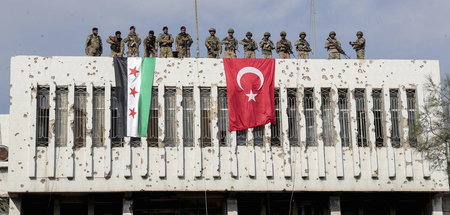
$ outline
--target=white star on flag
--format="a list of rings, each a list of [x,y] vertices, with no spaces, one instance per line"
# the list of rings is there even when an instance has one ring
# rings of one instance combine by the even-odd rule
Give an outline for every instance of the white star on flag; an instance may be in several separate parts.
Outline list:
[[[255,96],[256,98],[257,94],[253,94],[252,89],[249,94],[246,94],[247,97],[248,95],[248,102],[252,100],[256,102]]]

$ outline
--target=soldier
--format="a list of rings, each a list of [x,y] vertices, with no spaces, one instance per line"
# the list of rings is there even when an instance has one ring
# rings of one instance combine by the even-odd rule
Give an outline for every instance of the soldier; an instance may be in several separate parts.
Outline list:
[[[300,39],[296,41],[294,45],[296,46],[296,50],[298,51],[298,59],[309,59],[309,52],[311,52],[310,44],[305,40],[306,34],[305,32],[301,32],[299,36],[300,36]]]
[[[228,36],[223,39],[221,43],[225,45],[225,52],[223,58],[235,58],[237,57],[235,52],[238,48],[238,41],[237,39],[233,37],[234,31],[235,30],[231,28],[229,29],[228,30]]]
[[[272,50],[276,48],[275,47],[272,41],[269,39],[271,35],[269,32],[265,32],[263,37],[260,43],[260,46],[262,50],[262,58],[273,58],[272,54]]]
[[[94,27],[92,30],[92,34],[87,37],[85,45],[85,51],[86,55],[91,56],[101,56],[102,52],[102,41],[100,36],[98,36],[98,28]]]
[[[144,43],[145,55],[143,56],[148,57],[157,57],[157,45],[156,38],[154,35],[154,31],[152,30],[150,30],[148,35],[144,40],[143,45]]]
[[[365,38],[363,38],[363,33],[362,31],[358,31],[356,34],[356,35],[358,39],[354,42],[349,42],[350,45],[352,45],[354,50],[356,51],[357,59],[364,59],[365,55]]]
[[[287,32],[283,31],[280,33],[281,39],[277,42],[276,47],[276,52],[279,53],[279,57],[282,59],[290,59],[290,54],[293,53],[292,50],[292,46],[290,41],[285,38],[286,37],[286,33]]]
[[[205,45],[208,51],[208,58],[220,58],[220,54],[222,54],[222,46],[221,46],[219,38],[215,36],[216,31],[214,28],[210,28],[209,30],[210,36],[206,38],[205,43]]]
[[[176,40],[176,49],[179,53],[178,54],[178,58],[182,58],[185,57],[189,58],[190,56],[190,46],[191,46],[193,42],[192,37],[188,34],[186,32],[186,27],[184,26],[183,25],[180,29],[181,33],[179,33],[176,37],[175,42]]]
[[[163,33],[159,34],[157,41],[160,47],[160,57],[163,58],[173,57],[172,50],[172,44],[174,41],[174,40],[171,34],[168,34],[168,28],[169,27],[165,26],[163,28]]]
[[[122,41],[121,34],[121,32],[116,30],[114,38],[113,36],[109,36],[109,37],[106,42],[110,44],[111,52],[110,57],[123,57],[124,45]]]
[[[246,35],[246,39],[240,40],[242,41],[238,42],[244,46],[244,58],[256,58],[255,54],[255,50],[258,50],[258,46],[254,39],[252,39],[252,34],[251,32],[247,32]]]
[[[139,57],[139,45],[141,44],[141,40],[140,36],[136,33],[135,32],[135,27],[133,26],[130,27],[130,31],[129,33],[123,40],[124,43],[127,43],[128,50],[127,53],[127,57],[133,57],[131,56],[138,57]]]
[[[340,59],[340,54],[338,50],[341,46],[341,42],[336,39],[335,40],[336,33],[333,31],[332,30],[329,34],[329,38],[327,40],[325,44],[325,48],[327,49],[329,53],[329,58],[327,59]]]

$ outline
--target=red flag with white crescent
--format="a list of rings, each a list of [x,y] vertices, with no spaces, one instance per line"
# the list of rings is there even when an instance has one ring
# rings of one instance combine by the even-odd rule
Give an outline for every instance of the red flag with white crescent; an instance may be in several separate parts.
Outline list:
[[[270,122],[275,124],[274,97],[274,85],[275,63],[275,59],[223,59],[226,77],[229,118],[229,131],[241,130],[267,124]]]

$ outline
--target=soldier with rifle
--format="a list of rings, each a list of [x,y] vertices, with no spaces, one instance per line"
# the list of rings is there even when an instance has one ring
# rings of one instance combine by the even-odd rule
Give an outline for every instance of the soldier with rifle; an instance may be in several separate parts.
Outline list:
[[[329,53],[329,58],[327,59],[340,59],[340,54],[344,55],[348,60],[349,58],[343,49],[342,49],[340,41],[335,38],[336,34],[333,30],[329,34],[329,36],[325,44],[325,48],[327,49]]]
[[[144,42],[145,57],[157,57],[157,49],[158,51],[157,45],[156,38],[154,35],[154,31],[152,30],[150,30],[148,35],[149,36],[145,37],[143,44]]]
[[[306,34],[305,32],[301,32],[299,36],[300,36],[300,39],[295,42],[294,44],[298,53],[298,59],[309,59],[309,52],[311,52],[310,44],[306,41],[305,36],[306,38]]]
[[[174,40],[171,34],[168,33],[168,28],[169,27],[165,26],[163,28],[163,33],[159,34],[157,41],[159,43],[160,49],[160,57],[163,58],[173,57],[172,48],[172,44],[174,41]]]
[[[133,57],[131,56],[138,57],[139,57],[139,46],[141,43],[141,39],[139,35],[135,32],[135,26],[131,26],[130,28],[130,32],[129,33],[123,40],[124,43],[127,43],[128,50],[127,53],[127,57]]]
[[[110,57],[123,57],[124,49],[124,44],[123,44],[120,31],[116,31],[115,34],[115,36],[109,36],[108,40],[107,38],[107,43],[111,44],[110,45],[111,52]]]
[[[273,42],[269,39],[271,35],[270,32],[265,32],[263,37],[260,43],[260,46],[262,50],[262,58],[273,58],[272,54],[272,50],[275,49],[275,46]]]
[[[193,42],[192,37],[188,34],[186,32],[186,27],[184,26],[183,25],[180,29],[181,32],[177,35],[175,40],[176,42],[175,47],[176,45],[176,49],[179,53],[178,54],[178,58],[182,58],[185,57],[189,58],[190,56],[190,46],[191,46]]]
[[[244,58],[256,58],[255,54],[255,50],[258,50],[258,47],[256,42],[252,38],[252,34],[251,32],[247,32],[246,34],[246,38],[238,42],[244,46]]]
[[[225,52],[223,58],[235,58],[237,57],[235,52],[238,48],[238,41],[237,39],[233,37],[234,31],[235,30],[231,28],[229,29],[228,30],[228,36],[223,39],[221,43],[225,45]]]
[[[279,55],[280,59],[290,59],[290,55],[292,54],[295,58],[295,56],[292,50],[292,45],[290,41],[286,39],[286,32],[284,31],[283,30],[280,34],[281,38],[276,44],[276,51]]]
[[[215,36],[216,31],[215,28],[210,28],[209,30],[210,36],[206,38],[205,43],[208,53],[208,58],[220,58],[220,54],[222,53],[222,47],[219,38]]]
[[[349,42],[349,44],[353,46],[353,48],[356,52],[357,59],[364,59],[365,55],[365,38],[363,38],[363,32],[359,31],[356,34],[356,35],[358,39],[354,42]]]
[[[95,26],[92,30],[92,34],[89,35],[86,40],[85,47],[85,51],[86,55],[91,56],[101,56],[103,50],[102,47],[102,40],[100,36],[98,34],[98,28],[96,27]]]

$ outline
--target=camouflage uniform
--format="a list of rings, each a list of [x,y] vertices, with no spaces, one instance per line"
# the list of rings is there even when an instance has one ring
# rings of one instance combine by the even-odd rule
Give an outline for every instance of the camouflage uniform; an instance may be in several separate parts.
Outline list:
[[[275,49],[275,46],[273,42],[269,39],[264,37],[264,39],[263,37],[260,43],[260,46],[262,50],[262,58],[273,58],[272,54],[272,50]],[[267,36],[266,35],[270,37],[270,33],[268,32],[267,32],[263,35]]]
[[[144,44],[145,56],[146,57],[157,57],[157,44],[156,37],[153,35],[151,39],[149,35],[144,39],[143,46]]]
[[[327,59],[340,59],[340,54],[336,46],[341,47],[341,42],[334,38],[331,38],[331,35],[335,35],[337,34],[333,31],[328,35],[330,36],[327,40],[324,47],[328,50],[329,54],[329,58]]]
[[[356,51],[357,59],[364,59],[365,55],[365,38],[362,37],[363,35],[363,33],[359,31],[358,33],[357,31],[357,35],[359,34],[361,35],[361,38],[359,38],[353,43],[357,43],[362,45],[358,45],[356,44],[352,45],[354,50]]]
[[[179,33],[176,37],[175,41],[177,50],[179,51],[178,56],[178,58],[182,58],[185,57],[189,58],[190,56],[190,46],[191,46],[193,42],[192,38],[189,34],[185,33]],[[186,38],[189,40],[184,40],[182,39]]]
[[[141,39],[139,35],[134,32],[130,32],[123,40],[124,43],[127,43],[128,50],[127,53],[127,57],[132,57],[130,56],[139,57],[139,46],[141,43]]]
[[[238,49],[238,40],[235,38],[233,37],[232,39],[229,35],[222,40],[222,44],[226,45],[225,46],[225,52],[223,58],[235,58],[237,57],[235,51],[236,50]],[[230,43],[225,43],[227,41]]]
[[[256,58],[255,51],[256,50],[258,49],[258,46],[254,39],[250,38],[251,39],[246,38],[238,42],[244,46],[244,58]],[[247,32],[247,36],[251,36],[253,35],[249,32]],[[246,44],[248,45],[245,45]]]
[[[286,39],[280,39],[276,44],[276,52],[280,54],[279,55],[280,59],[290,59],[290,52],[292,49],[292,45],[290,41]],[[281,46],[282,44],[286,46],[286,47]]]
[[[309,52],[311,51],[310,44],[304,39],[300,39],[296,41],[294,45],[296,46],[296,50],[298,51],[298,59],[309,59]]]
[[[101,37],[97,35],[92,34],[87,37],[85,45],[85,54],[86,52],[88,56],[101,56],[103,50],[102,47],[102,42]]]
[[[124,48],[124,44],[122,40],[122,38],[119,38],[111,36],[107,39],[107,43],[112,44],[110,45],[111,51],[110,57],[123,57]]]
[[[215,36],[208,36],[205,41],[205,45],[208,51],[208,58],[220,58],[220,56],[219,52],[222,52],[222,47],[219,38]],[[211,49],[208,48],[211,47]]]
[[[160,57],[163,58],[173,57],[172,50],[172,44],[174,41],[174,40],[171,34],[162,33],[158,35],[157,42],[159,43],[160,49]],[[163,45],[163,40],[168,40],[169,42]]]

